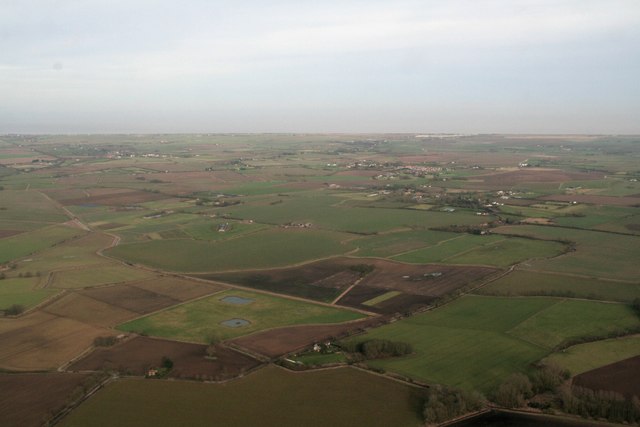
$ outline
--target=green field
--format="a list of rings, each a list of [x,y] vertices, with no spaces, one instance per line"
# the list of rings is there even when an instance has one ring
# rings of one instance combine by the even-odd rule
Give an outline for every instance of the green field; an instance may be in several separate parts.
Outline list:
[[[295,425],[314,426],[398,426],[417,427],[422,425],[421,401],[415,389],[399,383],[351,368],[299,373],[292,373],[271,365],[242,379],[225,384],[207,384],[178,381],[157,381],[137,379],[119,380],[111,384],[83,404],[62,421],[62,427],[96,427],[117,425],[121,427],[156,427],[186,425],[193,426],[291,426]],[[185,414],[189,415],[185,425]]]
[[[14,304],[21,305],[26,309],[36,305],[60,291],[49,289],[37,289],[36,286],[41,278],[18,278],[8,279],[0,280],[0,310],[5,309]]]
[[[627,306],[583,301],[568,301],[552,298],[510,298],[466,296],[434,311],[421,314],[375,329],[353,340],[377,338],[408,342],[412,344],[416,353],[407,357],[368,362],[373,366],[397,372],[427,381],[486,391],[491,390],[512,372],[525,372],[530,364],[547,355],[553,347],[564,340],[575,336],[615,330],[620,327],[639,324],[637,317]],[[601,324],[605,320],[612,324]]]
[[[572,375],[577,375],[581,373],[635,356],[640,355],[640,335],[633,335],[624,337],[605,340],[576,345],[568,348],[560,352],[552,354],[545,359],[545,361],[553,362],[569,370]]]
[[[366,316],[351,311],[262,294],[237,290],[228,290],[209,297],[181,305],[119,325],[118,330],[141,333],[153,336],[176,339],[185,341],[207,343],[212,335],[219,339],[227,339],[252,333],[258,331],[288,325],[326,323],[338,323],[358,319]],[[222,321],[238,318],[250,321],[248,325],[235,328],[222,325]],[[253,300],[248,304],[244,305],[228,303],[220,300],[228,296],[236,296]]]
[[[352,242],[354,246],[358,246],[357,256],[366,257],[390,257],[421,248],[436,245],[443,241],[459,237],[461,235],[454,233],[426,230],[412,230],[408,231],[401,231],[360,238]]]
[[[143,270],[127,267],[120,264],[112,263],[90,267],[54,272],[54,279],[51,285],[57,288],[81,288],[123,282],[146,279],[154,276],[153,273]]]
[[[41,193],[37,191],[17,191],[5,190],[1,193],[0,202],[0,217],[5,220],[31,221],[45,223],[54,223],[67,221],[69,219],[60,208],[59,208],[49,199]]]
[[[31,254],[85,233],[85,232],[79,229],[61,225],[55,225],[46,228],[2,239],[0,239],[0,263],[2,263]]]
[[[309,230],[287,230],[277,229],[250,234],[239,238],[216,242],[193,240],[158,240],[141,243],[120,245],[106,252],[111,255],[135,263],[139,263],[167,270],[190,272],[201,272],[284,266],[334,255],[344,254],[352,248],[340,241],[349,237],[342,234]]]
[[[543,295],[572,297],[624,302],[630,302],[640,294],[640,284],[625,283],[564,275],[520,270],[516,270],[482,288],[477,292],[486,295],[523,296]]]
[[[409,252],[391,258],[398,261],[413,263],[431,263],[468,264],[487,265],[503,267],[529,259],[550,257],[560,254],[564,249],[564,245],[556,242],[514,238],[506,238],[497,235],[481,236],[462,234],[458,237],[443,241],[435,245]]]
[[[529,268],[551,272],[570,273],[599,278],[607,278],[631,281],[637,283],[638,277],[635,260],[640,259],[640,237],[592,231],[545,226],[509,226],[499,227],[493,231],[500,233],[532,236],[545,239],[563,239],[575,242],[576,250],[559,257],[531,262]]]

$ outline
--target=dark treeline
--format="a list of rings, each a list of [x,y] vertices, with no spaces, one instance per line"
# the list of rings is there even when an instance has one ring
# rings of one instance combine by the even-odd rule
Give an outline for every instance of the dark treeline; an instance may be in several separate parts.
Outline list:
[[[441,386],[433,386],[429,390],[424,407],[423,413],[425,422],[429,424],[440,423],[463,415],[471,412],[475,412],[481,410],[486,407],[487,401],[483,395],[474,391],[467,391]]]
[[[339,343],[342,350],[348,353],[353,357],[357,359],[377,359],[402,356],[413,353],[413,349],[411,345],[407,343],[378,339],[374,339],[361,342],[351,342]]]
[[[578,415],[587,418],[605,419],[612,422],[620,423],[624,422],[629,423],[635,423],[640,421],[640,401],[636,395],[631,399],[626,399],[621,394],[610,391],[606,391],[600,390],[596,391],[586,388],[574,386],[560,392],[560,396],[562,404],[562,408],[565,412]]]

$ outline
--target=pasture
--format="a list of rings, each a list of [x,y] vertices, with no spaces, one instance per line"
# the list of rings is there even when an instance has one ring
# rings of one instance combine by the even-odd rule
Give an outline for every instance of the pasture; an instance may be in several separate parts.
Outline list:
[[[122,324],[117,328],[124,331],[190,342],[207,343],[212,336],[223,340],[281,326],[301,324],[337,323],[364,318],[362,314],[340,309],[240,290],[227,290],[209,297],[173,307],[163,311]],[[249,321],[248,325],[236,328],[231,328],[221,324],[227,319],[239,318]],[[250,304],[232,304],[221,300],[228,296],[236,296],[253,300]]]
[[[4,263],[39,251],[77,236],[81,236],[85,232],[77,228],[63,225],[53,225],[46,228],[9,237],[0,240],[0,263]]]
[[[640,352],[640,335],[631,335],[623,337],[604,340],[575,345],[568,348],[560,352],[554,353],[548,356],[545,360],[557,364],[570,371],[572,375],[576,375],[638,355]]]
[[[118,263],[104,263],[104,264],[91,267],[78,268],[54,272],[53,277],[52,286],[58,288],[83,288],[123,282],[146,279],[154,276],[154,273],[145,270],[137,269],[125,266]]]

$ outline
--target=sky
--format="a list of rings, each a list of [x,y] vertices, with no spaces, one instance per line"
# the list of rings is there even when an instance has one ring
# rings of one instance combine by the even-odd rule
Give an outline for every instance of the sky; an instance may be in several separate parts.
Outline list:
[[[131,0],[0,0],[0,133],[347,132],[518,133],[567,133],[640,134],[640,0],[442,0],[438,1],[372,0],[263,0],[203,1]]]

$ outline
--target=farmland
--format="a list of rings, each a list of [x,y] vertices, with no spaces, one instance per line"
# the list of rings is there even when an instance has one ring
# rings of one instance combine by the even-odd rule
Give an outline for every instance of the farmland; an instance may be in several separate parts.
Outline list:
[[[495,404],[497,391],[516,372],[534,377],[545,363],[568,369],[576,384],[588,376],[599,385],[608,374],[632,377],[623,361],[640,355],[638,301],[640,286],[636,262],[640,254],[638,147],[636,137],[479,135],[428,137],[405,134],[371,135],[116,135],[0,136],[0,369],[12,372],[0,380],[0,395],[50,382],[61,385],[61,395],[32,402],[33,417],[19,404],[11,417],[35,424],[69,404],[65,392],[80,397],[78,372],[115,372],[136,377],[112,381],[63,419],[60,425],[177,425],[190,413],[189,424],[354,425],[420,425],[428,386],[442,385],[480,391]],[[329,348],[374,339],[389,340],[412,348],[406,355],[365,360],[347,352],[311,351],[315,343]],[[381,376],[350,368],[292,373],[282,368],[312,369],[325,363],[359,363],[359,368],[376,370]]]
[[[488,390],[512,371],[526,371],[527,365],[550,353],[554,347],[567,339],[592,334],[599,334],[629,327],[637,327],[640,322],[632,311],[623,305],[545,298],[524,298],[510,299],[491,297],[472,297],[468,296],[431,313],[420,314],[371,331],[364,337],[402,340],[411,343],[416,350],[416,354],[396,360],[373,361],[372,365],[429,381],[439,382],[461,387]],[[462,361],[472,356],[475,364],[466,364]]]
[[[153,336],[177,339],[183,341],[207,343],[212,335],[222,340],[276,327],[295,324],[336,323],[359,319],[365,316],[353,312],[260,294],[236,290],[228,290],[210,297],[182,305],[120,325],[119,330],[142,333]],[[246,325],[237,328],[224,326],[222,322],[235,318],[241,318],[247,321]],[[229,296],[244,298],[250,301],[246,306],[222,301]]]
[[[274,367],[267,367],[243,379],[224,385],[134,380],[122,380],[110,385],[76,411],[61,424],[65,427],[110,425],[111,417],[98,416],[101,414],[117,414],[119,426],[169,426],[179,424],[183,418],[179,408],[188,408],[191,426],[246,424],[270,426],[295,425],[323,426],[328,423],[338,426],[362,425],[381,426],[390,425],[414,427],[420,424],[419,411],[412,396],[414,392],[411,387],[350,368],[297,374]],[[142,405],[151,405],[141,418],[137,409]]]

